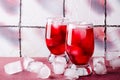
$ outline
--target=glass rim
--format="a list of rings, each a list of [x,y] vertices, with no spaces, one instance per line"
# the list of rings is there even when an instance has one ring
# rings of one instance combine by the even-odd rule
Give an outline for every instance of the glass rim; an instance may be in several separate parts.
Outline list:
[[[54,20],[60,20],[64,19],[65,20],[70,20],[68,18],[64,17],[48,17],[45,19],[49,20],[47,19],[54,19],[52,20],[56,19]]]
[[[63,25],[67,25],[69,23],[69,19],[65,17],[48,17],[47,20],[47,22],[49,22],[53,24],[58,24],[58,25],[62,24]]]
[[[68,23],[67,27],[68,25],[67,29],[68,29],[71,28],[69,29],[79,28],[86,29],[90,28],[94,28],[94,27],[92,23],[88,23],[76,22],[72,22]]]
[[[90,23],[86,22],[76,21],[72,21],[71,23],[70,21],[68,25],[72,24],[73,25],[77,25],[81,26],[88,25],[92,25],[93,27],[93,23],[88,22]]]

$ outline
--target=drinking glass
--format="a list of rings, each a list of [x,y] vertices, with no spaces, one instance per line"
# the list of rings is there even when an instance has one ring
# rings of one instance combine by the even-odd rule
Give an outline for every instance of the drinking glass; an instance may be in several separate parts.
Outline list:
[[[73,22],[69,23],[67,27],[66,40],[66,51],[72,63],[76,65],[78,67],[76,68],[83,67],[85,68],[89,66],[88,63],[90,59],[93,54],[94,50],[94,35],[93,26],[92,24],[77,22],[75,22],[71,23]]]
[[[64,55],[65,49],[65,40],[66,36],[67,22],[68,19],[60,17],[61,18],[48,18],[47,21],[45,35],[46,42],[47,48],[48,48],[50,52],[50,57],[51,55],[51,54],[56,56],[60,55]]]

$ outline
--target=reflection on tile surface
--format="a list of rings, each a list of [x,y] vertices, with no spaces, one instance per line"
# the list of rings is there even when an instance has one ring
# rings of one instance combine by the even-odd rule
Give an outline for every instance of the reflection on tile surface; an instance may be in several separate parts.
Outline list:
[[[16,28],[14,27],[15,28],[11,27],[0,27],[0,46],[1,44],[0,49],[0,56],[7,56],[11,57],[15,56],[19,56],[19,39],[18,41],[19,38],[18,37],[19,35],[17,26]]]
[[[22,55],[24,56],[28,56],[32,57],[30,56],[35,57],[47,57],[49,54],[49,52],[46,46],[45,41],[45,35],[44,37],[45,33],[45,29],[43,28],[22,28],[22,43],[21,41],[22,45]]]

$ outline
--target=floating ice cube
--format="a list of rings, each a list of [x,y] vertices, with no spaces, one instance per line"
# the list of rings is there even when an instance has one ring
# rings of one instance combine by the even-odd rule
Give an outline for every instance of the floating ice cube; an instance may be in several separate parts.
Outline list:
[[[22,68],[21,61],[15,61],[17,62],[12,62],[5,65],[4,68],[5,72],[8,74],[14,74],[22,71],[23,69]]]
[[[58,56],[55,58],[55,62],[57,62],[61,63],[66,64],[67,62],[66,58],[62,56]]]
[[[55,56],[56,55],[50,54],[50,56],[48,58],[49,62],[54,62]]]
[[[30,63],[34,61],[35,60],[29,57],[24,57],[23,65],[24,69],[27,69],[30,64]]]
[[[29,66],[28,66],[26,70],[32,72],[38,73],[41,68],[43,67],[43,63],[41,62],[40,62],[34,61],[36,62],[31,62]]]
[[[41,69],[40,69],[38,73],[38,77],[44,79],[48,78],[51,74],[51,71],[48,66],[44,64]]]
[[[115,58],[117,59],[110,60],[110,64],[113,68],[114,69],[120,67],[120,58]]]
[[[52,64],[53,68],[53,72],[56,74],[63,74],[65,70],[66,64],[58,62],[53,62]]]
[[[78,74],[76,74],[76,69],[67,68],[64,73],[64,76],[66,76],[66,78],[71,80],[79,78]]]

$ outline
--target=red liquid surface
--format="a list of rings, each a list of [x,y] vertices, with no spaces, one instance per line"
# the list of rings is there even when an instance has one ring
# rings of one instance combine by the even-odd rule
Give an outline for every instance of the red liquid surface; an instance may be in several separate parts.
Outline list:
[[[68,39],[72,41],[71,42],[69,45],[67,41],[67,46],[66,49],[68,50],[66,50],[69,57],[72,62],[73,63],[77,65],[83,65],[87,64],[89,60],[93,53],[94,49],[94,41],[93,28],[81,28],[83,29],[77,28],[78,29],[73,29],[71,34],[69,35],[72,35],[71,39]],[[68,37],[68,32],[67,35]]]
[[[50,25],[48,26],[47,24],[46,29],[46,43],[48,48],[52,54],[56,55],[60,55],[64,53],[65,49],[65,44],[66,30],[66,25]],[[49,33],[48,33],[47,29],[48,30],[48,27],[52,27],[50,28],[49,29],[51,29]],[[48,34],[50,34],[48,38],[47,35]]]

